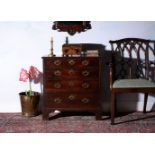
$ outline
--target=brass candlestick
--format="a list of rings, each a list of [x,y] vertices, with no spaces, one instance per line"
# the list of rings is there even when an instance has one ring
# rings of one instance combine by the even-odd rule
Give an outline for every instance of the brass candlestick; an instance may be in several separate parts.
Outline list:
[[[51,45],[50,54],[47,56],[51,57],[55,57],[54,53],[53,50],[54,52],[53,47],[53,36],[51,39]]]

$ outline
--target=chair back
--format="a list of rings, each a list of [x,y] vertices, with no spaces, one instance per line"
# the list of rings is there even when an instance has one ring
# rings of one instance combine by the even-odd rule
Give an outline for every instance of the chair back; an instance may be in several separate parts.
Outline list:
[[[138,38],[124,38],[124,39],[112,41],[110,41],[112,52],[112,63],[114,63],[114,75],[115,79],[123,79],[130,78],[128,79],[137,78],[142,78],[154,80],[155,74],[154,68],[155,62],[155,41],[151,40],[142,39]]]

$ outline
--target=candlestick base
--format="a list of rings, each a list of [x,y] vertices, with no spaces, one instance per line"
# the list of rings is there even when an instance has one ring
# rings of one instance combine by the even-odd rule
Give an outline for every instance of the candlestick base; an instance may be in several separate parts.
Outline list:
[[[48,57],[55,57],[56,55],[52,53],[48,54]]]

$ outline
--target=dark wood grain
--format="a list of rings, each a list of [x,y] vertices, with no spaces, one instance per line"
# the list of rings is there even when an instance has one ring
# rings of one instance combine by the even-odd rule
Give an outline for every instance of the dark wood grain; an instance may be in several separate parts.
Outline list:
[[[43,78],[43,120],[47,120],[49,116],[49,113],[55,111],[53,110],[68,111],[86,111],[94,113],[96,117],[96,119],[101,119],[102,114],[101,109],[101,102],[100,98],[101,94],[101,85],[100,87],[101,81],[101,66],[102,58],[100,57],[43,57],[43,73],[44,71]]]

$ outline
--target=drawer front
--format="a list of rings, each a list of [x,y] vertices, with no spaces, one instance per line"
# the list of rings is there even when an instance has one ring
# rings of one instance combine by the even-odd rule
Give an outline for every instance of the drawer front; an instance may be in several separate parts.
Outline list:
[[[78,79],[76,78],[84,79],[88,79],[86,78],[93,79],[98,79],[99,75],[99,69],[97,68],[88,68],[82,69],[84,68],[78,69],[71,69],[73,68],[67,69],[69,68],[65,69],[61,69],[60,67],[60,69],[56,68],[58,69],[45,70],[44,75],[45,75],[45,79],[49,81],[49,80],[58,79],[73,79],[71,78]]]
[[[97,58],[86,57],[74,58],[69,57],[71,58],[68,58],[64,59],[64,64],[63,62],[65,68],[66,67],[77,67],[75,68],[80,67],[80,68],[83,67],[88,67],[89,66],[90,67],[94,67],[99,66],[99,58],[95,57]]]
[[[44,59],[43,63],[45,71],[47,69],[58,68],[62,68],[63,66],[63,58],[47,58],[45,59]]]
[[[98,95],[90,94],[82,94],[70,93],[60,94],[54,93],[56,94],[51,93],[53,94],[45,94],[44,99],[45,102],[44,103],[46,106],[50,108],[55,107],[66,107],[64,106],[70,107],[79,106],[83,106],[96,105],[94,104],[98,103],[98,97],[99,99]]]
[[[44,58],[43,61],[44,68],[50,68],[48,69],[54,68],[61,67],[63,66],[64,68],[69,67],[85,67],[89,66],[90,67],[94,67],[99,66],[99,58],[97,57],[56,57],[52,58]]]
[[[98,80],[81,80],[83,81],[77,80],[54,80],[52,81],[44,82],[44,91],[47,92],[97,92],[99,89],[99,84]]]

